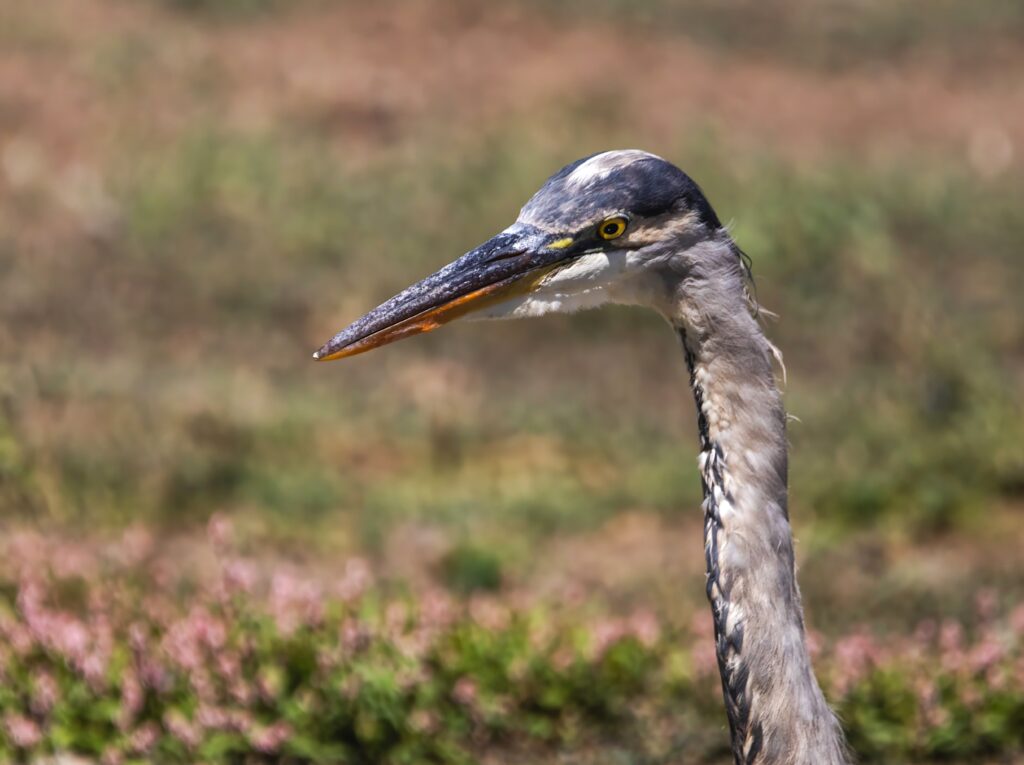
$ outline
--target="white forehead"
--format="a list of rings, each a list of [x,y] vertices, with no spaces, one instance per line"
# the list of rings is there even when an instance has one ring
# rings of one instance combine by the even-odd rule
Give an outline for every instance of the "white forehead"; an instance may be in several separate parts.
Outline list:
[[[606,177],[616,170],[620,169],[642,159],[662,159],[656,155],[640,150],[631,149],[608,151],[595,155],[576,167],[566,179],[567,187],[581,187]]]

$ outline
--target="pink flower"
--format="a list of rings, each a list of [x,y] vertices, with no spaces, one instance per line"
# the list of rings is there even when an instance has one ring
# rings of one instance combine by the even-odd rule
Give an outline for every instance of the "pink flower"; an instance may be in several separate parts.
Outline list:
[[[944,726],[950,721],[950,713],[945,707],[938,704],[934,704],[924,708],[924,720],[926,725],[932,728],[939,728]]]
[[[819,631],[812,629],[808,629],[806,633],[806,641],[808,651],[813,660],[820,656],[825,644],[823,635]]]
[[[200,666],[202,659],[199,649],[192,637],[182,623],[175,623],[165,635],[161,644],[163,651],[170,660],[172,664],[185,671],[194,671]]]
[[[628,630],[637,640],[640,644],[647,648],[653,648],[661,637],[661,627],[658,619],[654,612],[646,609],[635,612],[628,620]]]
[[[222,582],[225,594],[229,595],[251,593],[255,588],[258,581],[258,571],[253,563],[238,558],[234,558],[225,562],[222,569]]]
[[[971,710],[975,710],[982,700],[982,695],[977,686],[972,683],[964,686],[961,693],[961,699],[966,706]]]
[[[145,651],[148,643],[147,636],[147,629],[141,624],[137,622],[131,624],[128,631],[129,643],[133,652],[137,655]]]
[[[127,729],[132,725],[143,706],[145,697],[143,688],[136,673],[129,669],[123,673],[121,688],[121,701],[119,719],[119,724],[122,729]]]
[[[190,623],[194,632],[195,639],[213,652],[220,651],[226,643],[227,635],[227,627],[223,621],[204,611],[193,612],[190,618]]]
[[[427,654],[431,647],[431,636],[428,630],[417,628],[398,636],[393,639],[395,647],[407,658],[413,660],[418,660]]]
[[[106,686],[106,675],[108,667],[108,657],[97,651],[93,651],[86,656],[82,661],[80,665],[80,670],[90,687],[95,692],[99,692]]]
[[[477,701],[478,695],[478,689],[475,681],[467,677],[462,677],[456,682],[452,692],[452,697],[456,702],[465,706],[471,706]]]
[[[15,713],[11,713],[5,716],[4,723],[9,739],[14,746],[21,749],[29,749],[37,745],[42,740],[42,735],[38,726],[31,719]]]
[[[710,612],[706,609],[700,609],[692,615],[690,623],[690,629],[697,641],[706,641],[711,639],[714,633],[713,618]]]
[[[437,728],[438,721],[436,715],[430,711],[422,709],[417,709],[411,714],[409,722],[413,731],[422,734],[426,734],[433,733]]]
[[[58,578],[67,579],[78,577],[83,578],[88,578],[95,573],[95,556],[85,549],[69,545],[65,545],[59,550],[59,554],[53,555],[48,561],[53,572]]]
[[[231,521],[227,516],[220,512],[216,512],[210,516],[207,526],[207,535],[210,542],[216,549],[223,550],[227,548],[231,545],[233,536],[233,525]]]
[[[41,671],[33,679],[33,690],[31,702],[31,708],[34,714],[41,716],[47,716],[59,700],[60,692],[57,682],[49,672]]]
[[[230,684],[229,691],[231,697],[241,705],[249,705],[254,698],[258,697],[258,692],[251,686],[243,680],[239,679]]]
[[[713,642],[709,640],[699,640],[694,643],[691,649],[691,656],[694,672],[697,677],[705,678],[717,674],[718,670],[717,656]]]
[[[985,588],[980,590],[976,593],[974,598],[975,608],[979,618],[983,621],[989,621],[995,617],[998,606],[998,596],[995,590],[991,588]]]
[[[442,628],[448,626],[456,616],[454,604],[450,596],[437,588],[426,591],[420,600],[420,620],[427,628]]]
[[[914,642],[922,645],[932,643],[935,639],[938,632],[938,628],[936,622],[932,619],[924,619],[918,623],[915,629],[913,637]]]
[[[47,559],[47,547],[41,535],[35,532],[22,530],[14,532],[10,537],[5,556],[15,563],[36,568]]]
[[[937,686],[932,678],[919,678],[915,683],[915,690],[919,705],[922,709],[930,707],[939,702],[939,696]]]
[[[80,623],[70,617],[61,616],[55,616],[48,626],[49,634],[45,636],[49,639],[59,652],[76,663],[84,664],[89,643],[89,637],[86,628]]]
[[[982,672],[1001,660],[1004,654],[1003,646],[995,636],[989,634],[973,647],[967,655],[967,660],[970,670],[975,673]]]
[[[200,732],[198,727],[185,718],[183,714],[177,710],[171,710],[164,715],[164,725],[170,733],[189,749],[194,749],[200,742]]]
[[[223,709],[206,705],[201,705],[196,713],[196,722],[205,729],[212,730],[223,729],[228,727],[229,717],[228,713]]]
[[[626,636],[627,632],[625,625],[617,620],[608,619],[599,622],[592,628],[591,639],[591,645],[595,658],[601,658],[609,648]]]
[[[84,626],[70,615],[48,610],[45,604],[45,590],[38,580],[23,576],[19,583],[17,606],[22,615],[31,637],[53,650],[62,654],[71,661],[79,661],[88,648],[89,636]]]
[[[941,625],[939,636],[940,656],[940,663],[944,670],[954,673],[959,672],[964,666],[966,658],[963,646],[963,628],[959,623],[948,620]]]
[[[228,727],[232,730],[241,733],[249,731],[253,728],[254,722],[251,713],[245,710],[233,710],[229,712]]]
[[[342,646],[346,653],[350,654],[360,651],[368,645],[370,636],[367,628],[354,617],[350,617],[343,622],[340,629],[341,633],[340,637]]]
[[[242,672],[240,659],[236,654],[223,651],[216,655],[215,660],[217,670],[223,680],[233,682],[241,680]]]
[[[506,628],[510,620],[509,610],[499,602],[492,598],[477,596],[470,601],[469,608],[470,614],[474,621],[486,630],[493,631],[499,631]]]
[[[252,718],[248,711],[227,709],[206,704],[201,704],[196,713],[195,720],[196,724],[207,730],[216,730],[246,732],[252,727]]]
[[[320,647],[317,651],[316,660],[318,669],[323,673],[327,673],[341,665],[343,660],[341,647],[333,642],[329,645]],[[261,687],[260,694],[265,692]],[[267,689],[272,688],[268,684]],[[277,691],[273,691],[276,697]]]
[[[989,667],[985,673],[985,681],[991,689],[1002,691],[1006,689],[1009,681],[1009,674],[1008,669],[1004,666],[998,665],[994,665]]]
[[[844,694],[854,685],[860,681],[873,666],[877,665],[880,657],[880,651],[872,636],[865,632],[856,632],[837,641],[834,650],[836,673],[836,686],[839,694]]]
[[[939,638],[939,645],[945,651],[950,652],[958,650],[963,646],[963,627],[958,623],[951,620],[947,620],[942,623]]]
[[[137,566],[153,553],[154,541],[151,532],[146,528],[140,525],[133,525],[125,530],[122,535],[118,553],[122,566]]]
[[[138,754],[146,754],[154,747],[160,736],[160,728],[153,722],[147,722],[132,732],[128,745],[131,751]]]
[[[201,667],[189,672],[188,676],[189,684],[198,699],[202,701],[210,701],[216,698],[217,694],[217,690],[212,677],[205,667]]]
[[[292,733],[290,726],[284,722],[278,722],[272,725],[254,730],[249,736],[249,740],[255,749],[265,754],[272,754],[277,753],[281,746],[285,743]]]
[[[191,611],[186,618],[172,624],[162,640],[162,648],[174,664],[187,671],[193,671],[199,667],[203,660],[203,648],[215,652],[220,650],[227,641],[227,628],[223,621],[212,616],[203,609],[197,607]]]
[[[26,656],[34,647],[34,642],[31,633],[23,623],[13,621],[9,621],[0,624],[0,633],[4,638],[15,656],[22,657]]]
[[[585,602],[587,594],[586,590],[582,585],[577,582],[568,582],[562,589],[559,601],[571,607],[576,607],[580,606]]]
[[[164,665],[153,659],[141,656],[138,660],[138,674],[143,687],[152,689],[159,693],[165,692],[170,688],[173,683],[173,678]]]
[[[409,692],[422,685],[426,682],[429,676],[427,671],[423,666],[417,665],[407,665],[397,670],[394,677],[396,686],[404,692]]]
[[[321,624],[323,617],[323,592],[319,584],[311,580],[302,579],[286,572],[278,572],[271,580],[270,607],[279,631],[283,634],[290,634],[303,624],[314,625]]]
[[[558,671],[563,672],[569,669],[573,664],[576,658],[572,650],[566,646],[562,646],[555,651],[551,658],[551,665]]]
[[[1015,607],[1011,613],[1009,621],[1013,632],[1020,638],[1024,638],[1024,603]]]
[[[342,577],[337,583],[336,588],[338,595],[343,601],[349,602],[360,598],[372,581],[372,575],[368,564],[363,558],[353,557],[346,562]]]

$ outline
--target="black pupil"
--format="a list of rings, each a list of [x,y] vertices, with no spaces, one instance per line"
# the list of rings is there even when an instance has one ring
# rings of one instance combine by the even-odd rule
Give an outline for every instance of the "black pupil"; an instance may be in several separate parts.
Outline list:
[[[614,235],[618,230],[618,223],[607,223],[604,228],[604,233],[608,235]]]

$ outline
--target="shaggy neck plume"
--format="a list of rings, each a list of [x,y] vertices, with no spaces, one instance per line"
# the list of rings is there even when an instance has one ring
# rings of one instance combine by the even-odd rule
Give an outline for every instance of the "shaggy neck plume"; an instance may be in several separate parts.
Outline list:
[[[806,646],[800,597],[794,574],[793,545],[787,510],[787,454],[784,410],[771,365],[772,347],[747,309],[739,263],[734,267],[690,276],[683,287],[675,324],[683,343],[697,407],[701,449],[699,460],[704,496],[704,529],[708,595],[713,615],[716,651],[736,765],[839,765],[848,762],[841,731],[816,681]]]

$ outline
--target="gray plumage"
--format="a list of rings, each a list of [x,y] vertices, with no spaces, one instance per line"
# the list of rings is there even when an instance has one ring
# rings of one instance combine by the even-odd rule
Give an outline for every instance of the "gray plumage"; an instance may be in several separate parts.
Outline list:
[[[638,150],[605,152],[576,162],[555,173],[523,208],[517,221],[502,233],[382,305],[335,336],[317,352],[316,359],[343,358],[436,327],[468,313],[491,318],[515,318],[591,308],[609,302],[645,305],[663,315],[681,338],[698,413],[708,595],[714,619],[716,650],[736,765],[841,765],[849,761],[840,726],[827,704],[814,675],[808,653],[787,508],[786,416],[771,364],[776,352],[752,314],[742,254],[697,186],[685,173],[661,158]]]
[[[814,677],[806,645],[800,596],[794,573],[793,545],[787,510],[787,458],[784,411],[771,364],[773,349],[745,307],[743,270],[731,243],[723,231],[683,267],[686,275],[677,282],[674,321],[684,344],[697,406],[701,438],[700,468],[704,487],[705,541],[709,599],[714,617],[716,649],[736,763],[842,763],[847,761],[841,731]]]

